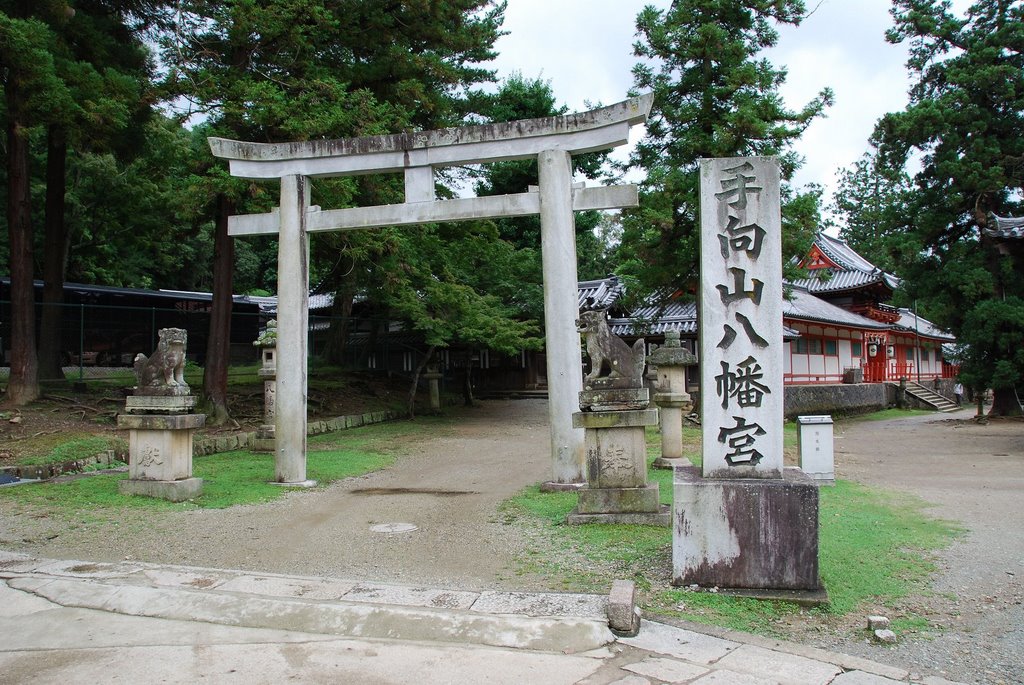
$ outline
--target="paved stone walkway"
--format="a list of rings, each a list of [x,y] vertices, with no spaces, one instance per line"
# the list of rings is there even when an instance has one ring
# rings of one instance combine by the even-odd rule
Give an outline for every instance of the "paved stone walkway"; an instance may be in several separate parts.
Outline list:
[[[278,683],[286,680],[314,683],[524,683],[596,685],[643,685],[652,683],[870,685],[901,682],[942,685],[948,682],[850,656],[726,631],[675,626],[644,621],[636,638],[616,638],[607,627],[605,596],[554,593],[476,592],[129,562],[113,563],[41,559],[0,551],[0,683],[198,683]]]

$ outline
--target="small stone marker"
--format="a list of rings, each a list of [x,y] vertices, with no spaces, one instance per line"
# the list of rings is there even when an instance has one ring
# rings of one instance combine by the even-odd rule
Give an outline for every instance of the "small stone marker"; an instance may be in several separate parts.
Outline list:
[[[607,611],[609,628],[618,635],[630,637],[634,636],[639,632],[640,622],[640,613],[636,603],[636,587],[634,581],[620,580],[614,580],[610,591]]]
[[[797,439],[800,467],[803,471],[820,485],[835,485],[834,456],[833,421],[830,415],[797,416]]]
[[[875,630],[888,629],[890,626],[890,621],[887,617],[878,615],[867,616],[868,630]]]
[[[879,629],[874,631],[874,636],[877,641],[886,644],[894,644],[897,640],[897,636],[892,630],[886,629]]]

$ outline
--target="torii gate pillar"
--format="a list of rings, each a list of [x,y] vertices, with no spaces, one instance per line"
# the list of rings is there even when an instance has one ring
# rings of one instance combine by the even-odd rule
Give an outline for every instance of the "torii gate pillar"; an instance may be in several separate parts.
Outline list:
[[[306,478],[308,317],[309,265],[309,243],[306,228],[310,199],[310,179],[301,175],[281,176],[280,199],[280,223],[278,256],[277,401],[275,420],[275,483],[295,487],[308,487],[316,484]]]
[[[567,151],[548,150],[538,156],[542,256],[550,432],[553,467],[551,487],[585,482],[584,463],[584,430],[573,428],[571,416],[579,407],[579,394],[582,389],[582,359],[576,321],[578,317],[578,287],[574,216],[572,205],[572,185],[571,156]]]

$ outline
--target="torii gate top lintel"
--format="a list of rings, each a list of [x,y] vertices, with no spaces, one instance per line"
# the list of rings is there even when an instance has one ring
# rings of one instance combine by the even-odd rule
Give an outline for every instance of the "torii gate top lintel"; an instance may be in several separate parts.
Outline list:
[[[286,175],[333,176],[394,171],[421,166],[443,166],[525,158],[547,149],[564,150],[574,154],[603,150],[627,142],[629,127],[645,122],[653,103],[653,93],[648,93],[608,106],[582,113],[429,131],[329,140],[316,140],[282,143],[254,143],[211,137],[207,140],[215,157],[229,159],[232,175],[249,178],[278,178]]]

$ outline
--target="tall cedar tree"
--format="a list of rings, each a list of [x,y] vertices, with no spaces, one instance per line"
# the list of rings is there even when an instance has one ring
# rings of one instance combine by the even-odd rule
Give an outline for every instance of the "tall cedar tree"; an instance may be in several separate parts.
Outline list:
[[[637,146],[629,164],[646,169],[639,208],[625,212],[620,256],[622,275],[639,280],[640,291],[670,294],[695,286],[698,276],[699,234],[699,158],[763,155],[779,155],[783,179],[788,181],[801,162],[790,146],[831,102],[833,93],[827,89],[797,112],[785,108],[778,91],[787,74],[759,56],[761,51],[776,44],[778,36],[773,24],[799,24],[806,10],[801,0],[680,0],[664,10],[646,6],[637,17],[638,40],[634,45],[634,54],[643,59],[633,69],[637,91],[654,91],[654,103],[645,138]],[[805,252],[818,225],[818,188],[799,195],[784,187],[784,253],[791,254]]]
[[[992,215],[1020,215],[1024,185],[1024,24],[1024,4],[1019,0],[979,0],[961,18],[950,11],[950,3],[931,0],[895,0],[892,12],[896,24],[886,35],[891,43],[909,42],[910,52],[907,67],[915,79],[906,111],[885,115],[877,124],[874,135],[888,166],[900,168],[913,153],[920,158],[921,168],[914,178],[915,190],[908,205],[908,233],[916,243],[917,253],[903,272],[910,294],[918,298],[937,322],[950,328],[969,349],[963,367],[964,380],[976,388],[993,387],[995,396],[992,414],[1020,414],[1019,394],[1024,394],[1024,356],[1019,353],[1024,336],[1024,317],[1020,316],[1023,289],[1021,243],[999,245],[981,230],[992,225]]]
[[[382,0],[273,0],[263,3],[183,0],[176,28],[163,53],[169,69],[166,85],[169,96],[185,96],[210,122],[211,134],[246,140],[273,142],[369,135],[436,127],[460,120],[464,110],[464,95],[469,86],[493,78],[492,72],[473,65],[493,58],[492,46],[498,35],[505,4],[482,0],[458,0],[442,3],[395,3]],[[213,311],[203,388],[216,420],[227,418],[226,389],[233,260],[233,242],[226,237],[226,214],[246,210],[253,195],[266,201],[267,189],[229,179],[221,166],[210,166],[205,191],[217,213]],[[335,202],[322,201],[325,206],[338,206],[337,199],[374,202],[378,184],[374,179],[359,181],[345,180],[339,183],[317,182],[314,191]],[[379,235],[369,239],[357,236],[352,241],[383,240]],[[345,244],[346,238],[324,241]]]
[[[908,203],[912,196],[911,179],[903,168],[887,168],[882,162],[876,148],[855,162],[852,167],[840,172],[838,185],[830,208],[839,219],[840,236],[861,254],[870,255],[873,263],[890,273],[903,273],[903,264],[914,259],[919,251],[919,245],[906,230],[909,225]]]
[[[9,243],[9,264],[11,283],[11,327],[10,374],[7,390],[7,401],[16,406],[27,404],[40,396],[35,327],[35,303],[33,279],[33,230],[31,206],[29,136],[33,127],[46,123],[51,113],[68,111],[75,105],[57,72],[51,50],[54,40],[52,26],[67,20],[71,13],[70,8],[62,1],[9,0],[0,4],[0,76],[3,80],[5,103],[7,192],[6,214]]]
[[[63,286],[73,234],[66,213],[68,150],[72,149],[79,153],[112,151],[122,158],[132,156],[142,147],[141,132],[151,110],[145,94],[151,77],[148,52],[143,43],[145,30],[159,17],[160,4],[141,0],[77,0],[72,17],[54,27],[55,42],[54,59],[58,73],[64,81],[76,106],[64,112],[53,112],[46,128],[46,181],[44,223],[43,295],[39,343],[39,374],[41,380],[64,378],[61,368],[61,325],[63,317]],[[134,136],[127,132],[134,127]]]

